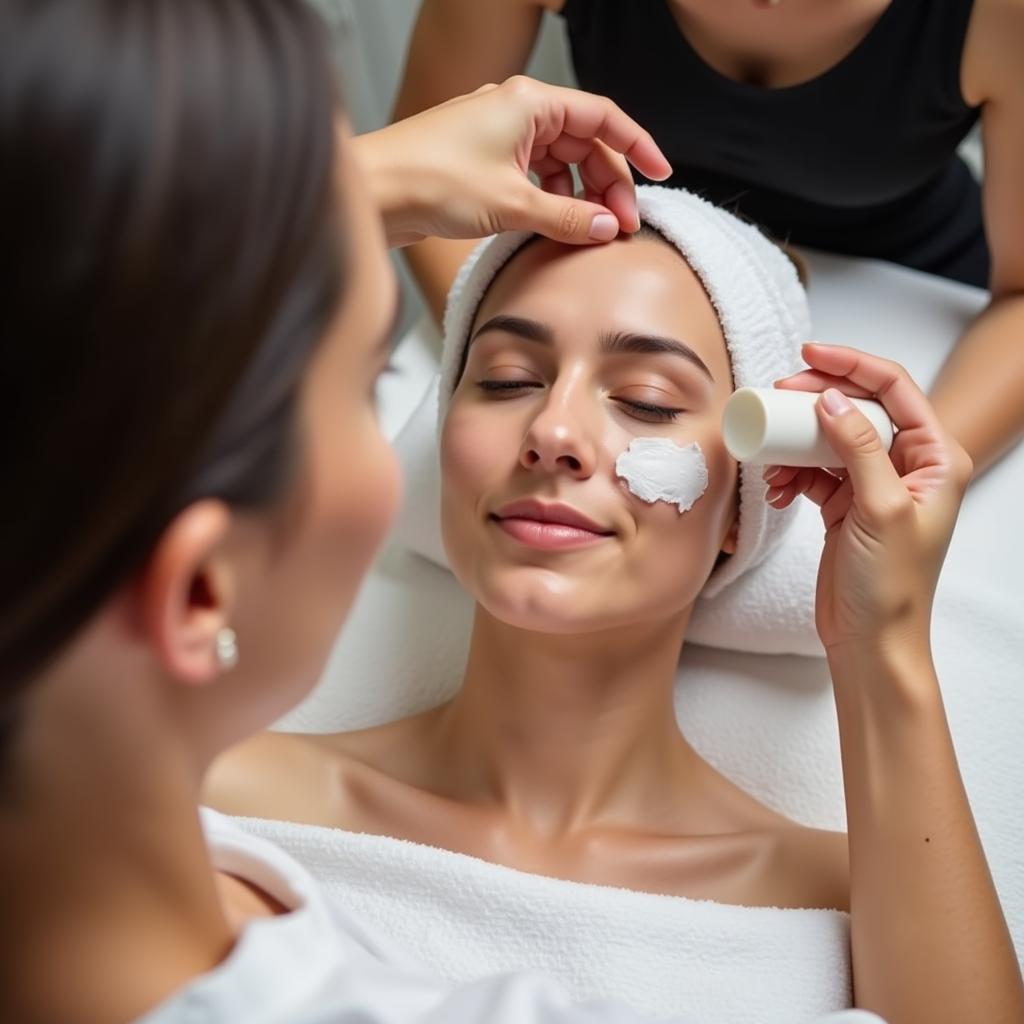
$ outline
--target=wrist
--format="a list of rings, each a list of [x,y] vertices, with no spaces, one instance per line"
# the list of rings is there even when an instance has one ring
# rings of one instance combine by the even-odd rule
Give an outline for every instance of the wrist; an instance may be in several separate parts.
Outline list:
[[[896,636],[884,635],[867,640],[850,641],[829,647],[826,652],[839,709],[854,702],[860,705],[879,703],[889,708],[911,708],[930,705],[941,698],[928,635],[924,632],[916,631]]]
[[[403,155],[395,152],[394,125],[355,137],[353,141],[371,196],[382,218],[389,247],[403,245],[424,237],[425,218],[423,214],[426,204],[423,194],[423,178]]]

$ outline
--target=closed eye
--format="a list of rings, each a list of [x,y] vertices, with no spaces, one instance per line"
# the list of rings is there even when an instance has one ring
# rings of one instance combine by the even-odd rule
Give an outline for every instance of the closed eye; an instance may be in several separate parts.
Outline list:
[[[613,398],[619,404],[628,408],[629,414],[648,422],[673,422],[686,410],[621,398]]]
[[[544,386],[539,382],[535,381],[513,380],[485,380],[477,381],[477,386],[485,392],[513,392],[528,388],[539,388]]]
[[[629,414],[638,419],[648,422],[674,422],[685,409],[665,406],[622,398],[612,398],[615,402],[627,409]],[[489,393],[503,393],[509,397],[526,389],[536,389],[544,386],[541,382],[518,380],[492,380],[486,379],[477,382],[477,386],[483,391]]]

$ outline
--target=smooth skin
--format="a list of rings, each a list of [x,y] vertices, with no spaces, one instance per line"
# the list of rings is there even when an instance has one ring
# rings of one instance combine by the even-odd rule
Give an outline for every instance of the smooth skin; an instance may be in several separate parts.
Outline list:
[[[818,407],[823,429],[850,470],[844,474],[777,469],[770,479],[772,504],[785,505],[803,494],[821,506],[828,532],[819,575],[816,618],[834,679],[850,836],[804,830],[757,803],[697,757],[676,729],[671,696],[677,655],[693,601],[719,550],[729,551],[735,516],[735,467],[723,449],[717,423],[730,387],[723,341],[701,286],[673,249],[644,239],[576,252],[541,241],[510,261],[486,297],[475,324],[476,338],[446,423],[442,447],[445,531],[453,568],[479,604],[463,687],[451,702],[423,715],[349,736],[264,736],[223,758],[214,769],[211,799],[225,811],[394,835],[558,877],[754,905],[850,907],[855,1001],[895,1024],[1022,1020],[1024,1001],[1020,972],[959,773],[929,647],[930,612],[937,579],[971,469],[970,458],[941,425],[928,401],[899,365],[846,348],[806,345],[808,370],[780,385],[827,392]],[[709,489],[690,514],[638,502],[614,476],[614,458],[633,435],[699,440],[709,462]],[[567,502],[611,534],[606,540],[579,552],[537,552],[505,536],[490,515],[504,503],[527,496]],[[684,338],[710,370],[711,380],[680,356],[602,353],[602,338],[617,330]],[[877,396],[901,431],[890,460],[871,426],[839,393]],[[530,340],[522,327],[493,317],[512,316],[551,328],[548,342]],[[649,405],[684,410],[673,419],[658,418]],[[503,394],[483,385],[488,381],[520,382]],[[585,281],[588,303],[573,301]]]
[[[961,90],[968,103],[981,106],[985,164],[983,191],[985,227],[992,258],[989,305],[968,327],[933,387],[932,400],[942,422],[973,458],[976,473],[982,473],[1024,434],[1024,272],[1024,64],[1024,0],[976,0],[961,62]],[[704,59],[724,75],[770,88],[787,86],[816,77],[842,59],[866,35],[891,0],[785,0],[777,6],[756,0],[663,0],[671,4],[681,30]],[[396,118],[525,69],[545,10],[558,11],[564,0],[423,0],[395,110]],[[430,240],[407,254],[430,310],[439,318],[447,291],[466,253],[465,246]],[[571,188],[563,168],[550,167],[552,188]]]
[[[272,898],[247,882],[213,871],[198,818],[199,795],[206,769],[220,752],[275,721],[311,690],[398,503],[398,466],[377,422],[372,392],[390,351],[398,288],[386,256],[386,241],[418,230],[426,177],[428,201],[441,207],[421,228],[466,235],[515,211],[529,228],[548,229],[550,202],[527,182],[511,207],[508,195],[478,191],[478,177],[510,167],[542,137],[557,140],[565,124],[617,146],[657,173],[659,156],[644,132],[608,101],[516,82],[417,121],[453,165],[442,175],[425,163],[413,136],[396,127],[354,143],[339,123],[338,202],[351,255],[347,293],[308,369],[301,393],[298,465],[293,489],[278,506],[259,513],[237,512],[217,500],[200,500],[182,510],[161,534],[141,571],[117,592],[33,680],[16,741],[5,764],[5,783],[16,798],[5,801],[0,818],[0,875],[19,880],[5,891],[3,955],[0,959],[0,1015],[5,1021],[101,1024],[135,1018],[223,960],[250,919],[283,910]],[[236,631],[242,660],[226,673],[216,659],[216,635],[228,624]],[[406,170],[376,177],[372,194],[366,176],[393,164]],[[471,129],[484,116],[496,115],[484,134]]]

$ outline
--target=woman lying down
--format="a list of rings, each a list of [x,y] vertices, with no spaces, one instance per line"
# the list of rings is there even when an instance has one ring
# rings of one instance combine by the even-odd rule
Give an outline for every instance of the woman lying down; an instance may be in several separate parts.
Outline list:
[[[930,603],[970,465],[946,439],[925,398],[897,365],[849,349],[806,345],[807,303],[789,258],[750,226],[686,193],[640,189],[641,233],[631,239],[582,250],[520,235],[497,236],[470,257],[449,298],[441,388],[444,539],[452,568],[477,605],[462,689],[442,707],[377,728],[335,735],[265,734],[222,758],[207,799],[304,861],[337,898],[454,980],[532,966],[557,974],[577,998],[615,996],[643,1011],[711,1022],[796,1022],[856,1004],[897,1023],[975,1020],[995,988],[1014,993],[1020,976],[959,775],[929,650]],[[717,592],[763,560],[780,540],[801,493],[820,505],[828,529],[819,577],[816,620],[834,678],[850,835],[803,828],[758,802],[700,758],[678,729],[672,701],[678,658],[696,596]],[[738,466],[723,447],[719,424],[726,399],[738,386],[767,384],[789,375],[786,386],[825,392],[820,416],[849,473]],[[880,397],[900,431],[890,459],[839,390]]]

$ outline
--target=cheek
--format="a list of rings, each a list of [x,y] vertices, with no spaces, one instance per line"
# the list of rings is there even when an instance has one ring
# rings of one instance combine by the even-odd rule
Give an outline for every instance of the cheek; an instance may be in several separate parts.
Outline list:
[[[401,496],[401,480],[396,456],[379,429],[375,418],[367,409],[354,429],[334,435],[346,439],[344,444],[330,444],[319,455],[318,478],[313,505],[313,530],[322,544],[335,552],[338,569],[348,583],[354,575],[356,586],[385,537],[394,519]]]
[[[240,634],[244,636],[247,661],[264,685],[270,721],[301,700],[317,680],[368,569],[396,510],[400,492],[400,479],[396,460],[368,410],[362,417],[348,416],[348,433],[323,432],[324,443],[308,447],[297,471],[293,496],[275,524],[270,544],[246,581],[244,592],[252,596]]]
[[[440,444],[443,503],[443,518],[447,535],[449,519],[463,519],[477,513],[481,499],[510,475],[517,464],[522,430],[506,416],[487,415],[486,411],[469,403],[459,403],[457,398],[444,423]]]
[[[314,670],[318,671],[350,610],[361,585],[394,519],[400,498],[401,480],[397,460],[389,444],[379,431],[373,414],[368,409],[351,431],[333,435],[347,439],[344,444],[331,444],[318,454],[310,495],[301,526],[301,555],[296,561],[292,588],[305,620],[296,634]]]
[[[458,580],[473,594],[478,590],[478,576],[490,547],[488,513],[493,510],[493,501],[510,496],[509,482],[515,479],[524,430],[521,418],[499,403],[489,406],[482,406],[467,400],[460,401],[457,394],[445,421],[441,438],[441,522],[443,543],[450,567]]]
[[[730,525],[734,507],[737,482],[737,467],[717,436],[706,436],[675,439],[682,445],[694,439],[700,447],[707,474],[707,487],[687,511],[681,512],[675,504],[662,500],[648,503],[632,496],[637,531],[630,573],[668,600],[671,594],[683,605],[694,600],[714,567]]]

